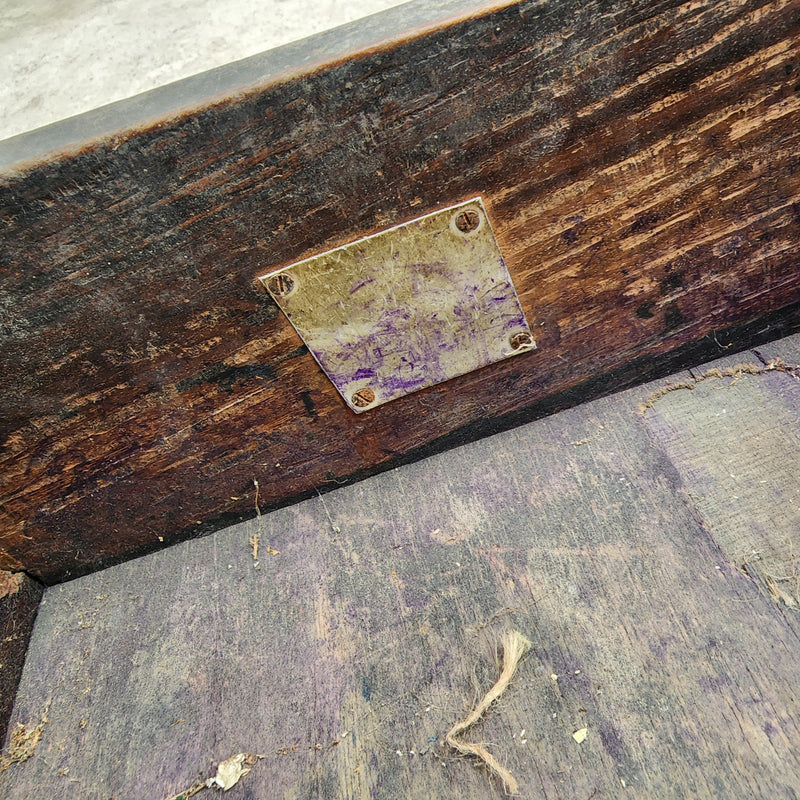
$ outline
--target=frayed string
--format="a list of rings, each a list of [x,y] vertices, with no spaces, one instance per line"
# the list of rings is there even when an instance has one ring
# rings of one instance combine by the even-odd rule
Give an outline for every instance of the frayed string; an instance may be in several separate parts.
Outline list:
[[[530,641],[516,630],[505,634],[502,639],[503,655],[503,664],[501,673],[497,681],[469,715],[461,721],[456,722],[446,735],[446,743],[461,754],[474,756],[479,759],[495,774],[502,780],[507,794],[517,794],[518,784],[510,771],[500,765],[497,761],[484,747],[458,738],[462,734],[479,720],[494,701],[501,696],[508,686],[522,657],[531,645]]]

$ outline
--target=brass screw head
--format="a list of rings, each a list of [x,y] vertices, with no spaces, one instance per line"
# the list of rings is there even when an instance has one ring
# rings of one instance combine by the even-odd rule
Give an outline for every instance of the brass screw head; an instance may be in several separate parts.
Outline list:
[[[295,289],[295,281],[291,276],[285,273],[281,273],[272,276],[268,279],[267,286],[268,290],[275,296],[283,297],[288,295]]]
[[[533,341],[532,336],[526,332],[520,332],[511,336],[509,341],[512,349],[517,350],[523,347],[531,345]]]
[[[375,395],[374,391],[367,387],[365,387],[354,393],[351,398],[351,401],[353,405],[359,408],[364,408],[372,404],[375,400]]]
[[[457,214],[454,222],[457,229],[462,233],[470,233],[476,230],[480,224],[480,217],[477,211],[473,209],[465,209]]]

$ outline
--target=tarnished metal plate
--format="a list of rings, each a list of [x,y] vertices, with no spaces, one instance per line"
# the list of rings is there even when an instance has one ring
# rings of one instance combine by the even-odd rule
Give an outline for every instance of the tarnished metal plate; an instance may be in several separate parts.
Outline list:
[[[297,263],[259,278],[278,304],[350,408],[358,413],[396,398],[439,383],[536,347],[480,198],[446,208]]]

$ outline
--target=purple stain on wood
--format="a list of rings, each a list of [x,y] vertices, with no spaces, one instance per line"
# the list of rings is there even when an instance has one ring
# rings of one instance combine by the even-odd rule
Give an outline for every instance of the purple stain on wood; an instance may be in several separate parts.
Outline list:
[[[366,702],[370,702],[372,694],[372,688],[370,682],[367,677],[362,675],[361,680],[361,693],[363,698]]]
[[[671,637],[666,637],[662,636],[656,641],[652,641],[648,643],[649,650],[662,664],[666,662],[668,652],[674,645],[674,639]]]
[[[612,725],[608,725],[601,728],[599,733],[602,745],[606,751],[617,764],[624,764],[628,759],[628,753],[624,742],[619,732]]]
[[[708,693],[719,693],[722,689],[731,685],[731,679],[726,675],[717,675],[715,676],[704,676],[699,679],[698,683],[703,690]]]
[[[403,587],[403,599],[407,607],[416,611],[420,611],[428,606],[430,597],[423,587],[408,584]]]

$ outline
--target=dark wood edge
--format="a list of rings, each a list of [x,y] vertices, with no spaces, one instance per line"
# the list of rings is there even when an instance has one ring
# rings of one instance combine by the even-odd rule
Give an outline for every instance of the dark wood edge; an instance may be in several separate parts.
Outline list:
[[[276,502],[260,504],[245,513],[224,513],[181,531],[158,545],[139,548],[122,556],[102,560],[84,569],[74,570],[61,580],[52,581],[53,585],[161,550],[165,546],[212,534],[227,527],[353,484],[371,477],[537,420],[570,408],[656,380],[668,377],[678,371],[693,368],[725,355],[733,355],[800,332],[800,303],[796,303],[748,322],[732,325],[660,355],[640,357],[606,373],[598,375],[573,387],[536,401],[524,408],[501,416],[489,417],[454,430],[418,448],[401,454],[391,461],[331,479],[313,490],[285,496]]]
[[[5,740],[17,690],[25,661],[28,645],[44,589],[43,585],[23,573],[0,572],[0,747]]]

